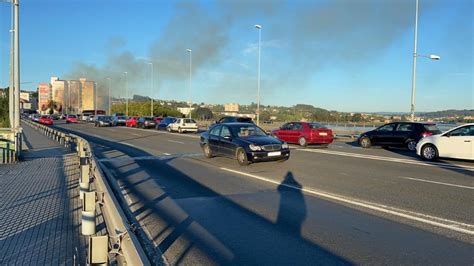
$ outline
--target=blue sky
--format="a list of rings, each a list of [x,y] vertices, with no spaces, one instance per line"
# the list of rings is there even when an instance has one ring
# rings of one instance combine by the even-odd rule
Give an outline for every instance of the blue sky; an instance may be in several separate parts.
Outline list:
[[[372,112],[377,111],[409,111],[410,106],[414,16],[415,0],[376,0],[252,1],[248,0],[196,1],[164,1],[142,0],[97,1],[21,0],[21,77],[24,89],[35,89],[38,83],[49,81],[50,76],[69,78],[87,77],[98,81],[103,95],[106,91],[105,78],[112,77],[113,96],[125,96],[123,71],[128,71],[129,89],[135,93],[162,99],[189,100],[189,56],[185,48],[193,49],[193,73],[192,102],[222,103],[233,102],[244,104],[256,101],[258,32],[252,25],[262,24],[261,77],[261,104],[290,106],[299,103],[310,104],[331,110]],[[418,54],[440,54],[441,61],[418,58],[416,110],[474,109],[473,72],[473,2],[469,0],[420,0]],[[10,5],[0,2],[0,88],[8,85]],[[154,63],[154,87],[150,89],[151,68],[146,62]]]

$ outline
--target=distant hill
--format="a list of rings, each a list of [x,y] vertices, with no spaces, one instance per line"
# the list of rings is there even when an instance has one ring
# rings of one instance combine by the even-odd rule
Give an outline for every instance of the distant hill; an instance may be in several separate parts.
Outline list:
[[[474,109],[468,110],[469,109],[462,110],[458,110],[450,109],[452,110],[448,110],[432,112],[419,113],[418,115],[423,117],[430,118],[450,117],[457,117],[474,116]]]

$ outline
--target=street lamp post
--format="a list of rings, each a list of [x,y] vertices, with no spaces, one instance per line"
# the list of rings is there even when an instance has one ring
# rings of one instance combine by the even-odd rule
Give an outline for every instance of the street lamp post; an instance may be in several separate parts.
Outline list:
[[[154,115],[153,111],[154,109],[153,102],[154,104],[153,97],[153,85],[154,85],[153,81],[153,77],[154,73],[153,64],[152,62],[148,62],[148,63],[151,67],[151,74],[150,87],[150,91],[151,95],[150,93],[151,103],[151,114],[152,118]]]
[[[126,114],[127,118],[129,114],[128,107],[128,83],[127,76],[128,72],[124,72],[125,78],[126,94]]]
[[[111,115],[111,96],[110,92],[111,88],[111,78],[109,77],[105,78],[108,80],[108,115]]]
[[[258,54],[258,68],[257,87],[257,125],[259,125],[260,111],[260,76],[261,58],[261,32],[262,26],[257,24],[255,26],[259,32]]]
[[[187,49],[187,52],[189,52],[189,72],[189,118],[192,118],[191,110],[192,106],[192,71],[192,51],[191,49]]]
[[[410,120],[413,122],[415,119],[415,105],[416,83],[416,71],[417,57],[423,57],[428,58],[432,60],[440,60],[440,56],[431,54],[432,55],[418,55],[417,52],[417,42],[418,20],[418,9],[419,5],[418,0],[416,0],[415,17],[414,43],[413,61],[412,76],[412,85],[411,106],[411,111]]]

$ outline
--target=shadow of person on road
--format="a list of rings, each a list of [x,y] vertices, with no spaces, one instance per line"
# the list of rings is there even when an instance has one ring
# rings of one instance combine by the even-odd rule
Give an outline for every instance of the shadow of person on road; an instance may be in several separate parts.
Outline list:
[[[283,181],[280,184],[277,189],[280,195],[280,199],[278,215],[276,224],[280,228],[288,233],[300,235],[302,225],[306,217],[306,205],[303,193],[301,184],[295,179],[291,171],[286,174]]]

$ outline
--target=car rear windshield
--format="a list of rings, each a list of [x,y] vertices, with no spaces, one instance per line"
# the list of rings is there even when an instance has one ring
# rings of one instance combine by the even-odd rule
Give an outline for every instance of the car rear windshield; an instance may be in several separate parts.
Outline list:
[[[310,123],[309,126],[311,129],[326,129],[326,127],[321,124],[317,123]]]
[[[266,136],[266,134],[263,130],[258,127],[254,125],[237,125],[231,127],[232,134],[235,136],[241,137],[256,136]]]
[[[441,132],[438,127],[434,124],[425,124],[424,126],[425,130],[434,134],[440,134]]]

